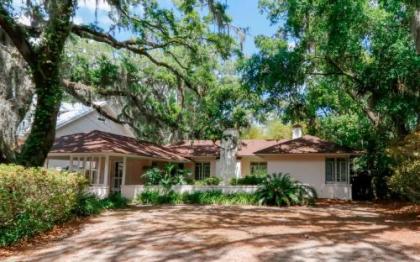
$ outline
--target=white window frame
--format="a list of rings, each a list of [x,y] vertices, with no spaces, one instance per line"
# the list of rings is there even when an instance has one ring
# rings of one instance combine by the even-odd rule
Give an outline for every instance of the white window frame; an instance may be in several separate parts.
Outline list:
[[[71,159],[71,170],[79,173],[86,176],[86,177],[89,181],[90,186],[91,185],[101,185],[100,182],[100,169],[101,161],[102,157],[98,156],[73,156]],[[95,167],[93,169],[91,162],[96,161]]]
[[[325,183],[328,184],[349,184],[350,182],[350,177],[349,172],[350,174],[349,165],[349,158],[347,157],[326,157],[325,160]],[[331,181],[327,180],[327,161],[330,161],[333,160],[333,170],[332,179]],[[344,169],[342,164],[342,163],[344,163]]]
[[[196,162],[195,165],[194,172],[194,176],[195,180],[202,180],[206,178],[211,176],[211,163],[209,162]],[[204,170],[206,170],[204,167],[208,165],[208,174],[205,174]],[[197,167],[199,172],[197,175]]]

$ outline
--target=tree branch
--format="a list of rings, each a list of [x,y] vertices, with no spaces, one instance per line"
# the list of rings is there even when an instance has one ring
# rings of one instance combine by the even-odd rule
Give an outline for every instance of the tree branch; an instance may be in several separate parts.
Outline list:
[[[65,91],[86,106],[92,107],[93,108],[100,114],[110,120],[116,123],[125,125],[126,124],[131,126],[129,127],[133,127],[130,123],[123,121],[112,116],[102,109],[102,107],[95,104],[91,101],[90,96],[85,96],[81,94],[80,94],[76,91],[83,91],[89,93],[92,91],[92,88],[88,86],[78,83],[72,82],[67,80],[63,80],[62,83],[63,88],[64,87]]]
[[[31,44],[30,44],[27,32],[23,27],[16,23],[2,3],[0,5],[0,26],[7,34],[12,41],[19,52],[25,60],[30,66],[33,66],[36,60],[36,55]]]
[[[346,88],[343,90],[356,102],[358,102],[361,106],[361,108],[365,113],[370,121],[377,127],[380,123],[380,116],[376,113],[366,104],[361,101],[363,98],[361,97],[355,92]],[[351,79],[357,83],[358,84],[363,85],[363,81],[359,79],[352,73],[345,70],[335,61],[330,57],[328,55],[326,58],[327,62],[331,64],[335,68],[339,71],[345,76]]]
[[[182,79],[186,83],[187,87],[199,94],[197,90],[194,89],[192,84],[186,76],[172,66],[165,62],[160,61],[154,58],[151,54],[147,52],[147,49],[134,46],[137,42],[132,40],[126,41],[119,41],[112,36],[112,35],[100,32],[86,26],[73,25],[72,32],[81,37],[91,39],[100,42],[105,43],[117,49],[125,49],[137,54],[145,57],[154,64],[160,67],[165,68],[171,72],[177,77]]]

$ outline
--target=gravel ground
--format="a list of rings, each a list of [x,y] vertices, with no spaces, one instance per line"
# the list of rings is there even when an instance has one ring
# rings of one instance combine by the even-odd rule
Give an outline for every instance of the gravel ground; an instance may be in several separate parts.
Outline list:
[[[270,208],[263,207],[183,206],[134,207],[122,210],[106,212],[83,223],[68,236],[26,247],[21,250],[12,252],[12,256],[7,257],[5,261],[210,261],[348,261],[420,261],[420,222],[417,214],[405,215],[397,214],[391,206],[362,203],[325,203],[312,207]]]

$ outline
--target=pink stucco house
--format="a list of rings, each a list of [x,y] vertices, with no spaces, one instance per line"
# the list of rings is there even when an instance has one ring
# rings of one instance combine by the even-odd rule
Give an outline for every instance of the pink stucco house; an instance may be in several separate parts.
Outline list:
[[[100,196],[105,196],[112,192],[120,192],[128,198],[133,198],[136,193],[143,185],[142,174],[151,167],[162,166],[166,163],[176,163],[185,168],[190,169],[195,179],[203,179],[207,177],[220,175],[220,142],[207,140],[184,141],[176,144],[163,146],[145,141],[140,141],[132,137],[96,130],[66,135],[57,138],[46,162],[47,167],[54,161],[58,161],[71,170],[80,171],[88,176],[91,184],[90,190]],[[294,139],[276,140],[240,140],[235,157],[236,165],[234,176],[239,177],[249,175],[259,170],[265,170],[269,173],[289,173],[293,178],[310,185],[317,191],[318,197],[325,198],[351,199],[350,168],[350,160],[357,152],[310,135],[301,136],[301,130],[295,130]],[[225,184],[219,187],[226,191],[230,186]]]

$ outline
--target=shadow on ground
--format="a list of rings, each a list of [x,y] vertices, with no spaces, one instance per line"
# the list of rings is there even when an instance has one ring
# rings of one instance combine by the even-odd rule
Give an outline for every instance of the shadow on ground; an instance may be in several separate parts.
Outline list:
[[[74,235],[38,248],[28,250],[9,260],[76,261],[84,260],[113,261],[165,261],[172,260],[193,261],[216,260],[272,261],[335,260],[352,260],[407,261],[420,260],[419,254],[420,246],[419,221],[414,218],[397,219],[389,214],[386,209],[365,205],[343,204],[341,205],[327,205],[316,207],[268,208],[258,207],[182,206],[139,207],[106,213],[93,219]]]

